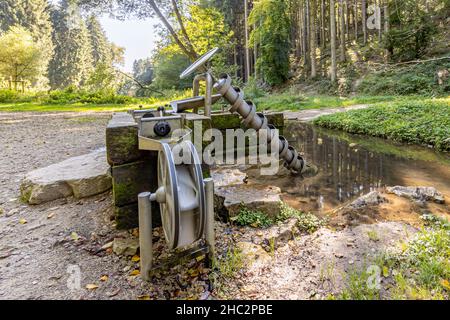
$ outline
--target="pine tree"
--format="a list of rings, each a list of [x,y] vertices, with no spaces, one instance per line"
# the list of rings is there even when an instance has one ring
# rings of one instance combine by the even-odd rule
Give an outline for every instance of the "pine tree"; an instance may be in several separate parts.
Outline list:
[[[93,71],[92,47],[90,43],[89,33],[85,23],[79,14],[78,9],[72,5],[67,0],[62,2],[61,7],[53,9],[52,16],[52,20],[54,29],[53,36],[53,40],[55,44],[55,53],[51,61],[49,74],[51,85],[53,89],[71,86],[82,86]]]
[[[33,40],[39,44],[42,48],[41,57],[41,66],[39,71],[39,75],[33,85],[43,88],[48,84],[47,71],[50,60],[53,54],[52,30],[52,26],[50,18],[50,8],[47,0],[29,0],[25,1],[9,0],[0,0],[0,31],[7,31],[11,26],[18,25],[24,27],[31,33]]]
[[[104,64],[110,66],[112,62],[112,50],[111,46],[101,25],[96,16],[93,15],[88,18],[87,23],[87,27],[89,34],[90,42],[92,49],[92,56],[94,65],[100,64]]]

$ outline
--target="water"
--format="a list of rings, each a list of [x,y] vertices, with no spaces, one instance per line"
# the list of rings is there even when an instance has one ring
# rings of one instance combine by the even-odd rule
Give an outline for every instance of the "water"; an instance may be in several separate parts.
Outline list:
[[[300,177],[292,176],[282,169],[277,177],[259,175],[259,169],[255,168],[245,170],[249,177],[248,184],[268,184],[280,187],[282,191],[284,201],[299,209],[311,211],[326,211],[337,207],[360,196],[380,187],[397,185],[412,186],[433,186],[446,196],[448,201],[450,194],[450,155],[446,153],[439,153],[424,147],[400,145],[382,139],[348,134],[337,131],[324,130],[302,122],[289,122],[285,130],[285,136],[294,147],[303,154],[305,159],[319,168],[319,173],[312,177]]]

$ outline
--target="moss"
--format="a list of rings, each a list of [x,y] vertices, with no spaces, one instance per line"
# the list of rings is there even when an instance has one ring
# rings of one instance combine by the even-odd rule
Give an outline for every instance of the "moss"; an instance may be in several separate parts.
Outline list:
[[[32,192],[32,188],[29,186],[21,186],[20,189],[20,201],[23,203],[29,203],[29,201],[31,197]]]
[[[225,114],[213,114],[211,118],[212,127],[216,129],[222,130],[227,129],[234,129],[241,128],[241,120],[239,116],[235,114],[227,113],[223,113]]]

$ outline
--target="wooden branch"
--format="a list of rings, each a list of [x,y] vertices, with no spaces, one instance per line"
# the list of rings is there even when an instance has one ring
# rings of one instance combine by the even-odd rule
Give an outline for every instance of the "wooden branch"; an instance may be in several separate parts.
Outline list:
[[[180,48],[191,60],[195,61],[196,59],[196,54],[194,54],[187,48],[186,47],[179,38],[177,34],[166,18],[159,9],[154,0],[147,0],[150,5],[155,12],[156,14],[168,30],[174,39],[177,44]]]
[[[143,89],[149,90],[160,94],[163,95],[164,95],[163,93],[157,90],[150,87],[144,85],[139,81],[133,77],[126,73],[118,69],[115,69],[113,70],[123,75],[132,80],[137,84]]]
[[[176,0],[172,0],[172,6],[174,11],[177,18],[178,23],[180,26],[181,31],[189,48],[193,55],[195,55],[195,60],[197,60],[198,56],[197,52],[196,51],[191,42],[187,32],[185,28],[185,26],[183,22],[182,16],[178,7],[177,2]]]

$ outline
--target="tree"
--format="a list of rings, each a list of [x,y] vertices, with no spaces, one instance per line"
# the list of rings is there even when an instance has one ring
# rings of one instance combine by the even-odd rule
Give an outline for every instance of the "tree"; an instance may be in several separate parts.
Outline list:
[[[316,27],[316,23],[315,14],[311,15],[310,18],[310,45],[311,47],[310,52],[311,58],[310,56],[311,64],[311,78],[315,78],[317,76],[316,65],[316,52],[317,42]],[[316,0],[310,0],[311,4],[311,10],[314,14],[316,12]]]
[[[9,30],[10,27],[15,26],[21,26],[27,29],[35,42],[41,44],[41,62],[38,74],[33,81],[33,85],[42,88],[46,87],[48,83],[47,72],[48,67],[52,54],[53,56],[52,30],[52,26],[50,18],[50,7],[47,0],[29,0],[25,1],[9,0],[0,0],[0,32]]]
[[[362,15],[362,20],[363,38],[364,36],[363,41],[364,45],[368,44],[367,43],[367,5],[366,1],[368,0],[362,0],[362,11],[361,9]]]
[[[113,59],[112,54],[112,50],[111,45],[107,38],[105,33],[100,23],[95,15],[91,15],[88,19],[86,24],[89,35],[90,42],[92,50],[92,56],[94,65],[101,63],[103,63],[107,65],[111,65]]]
[[[330,23],[331,55],[331,81],[335,83],[337,76],[337,72],[336,53],[336,28],[335,7],[335,2],[334,0],[330,0]]]
[[[256,25],[255,29],[251,32],[250,41],[250,45],[254,45],[255,41],[259,44],[260,50],[260,54],[257,61],[257,68],[262,71],[264,77],[268,84],[273,85],[280,84],[287,80],[289,71],[290,31],[290,24],[286,9],[286,4],[284,0],[260,0],[255,3],[249,17],[249,22]]]
[[[87,81],[94,70],[92,58],[92,48],[90,41],[89,34],[85,23],[79,13],[78,8],[71,3],[70,0],[64,0],[60,7],[54,9],[52,13],[53,30],[53,41],[55,45],[55,53],[51,61],[49,76],[52,89],[63,88],[70,86],[81,86]]]
[[[33,39],[31,32],[20,26],[13,26],[5,33],[0,36],[0,74],[4,77],[8,78],[15,82],[16,88],[17,90],[17,81],[22,80],[27,80],[31,82],[35,81],[41,74],[42,66],[43,62],[42,57],[42,48]]]
[[[339,0],[339,6],[340,26],[340,60],[341,62],[345,62],[346,58],[346,38],[345,19],[345,15],[344,4],[343,0]]]

